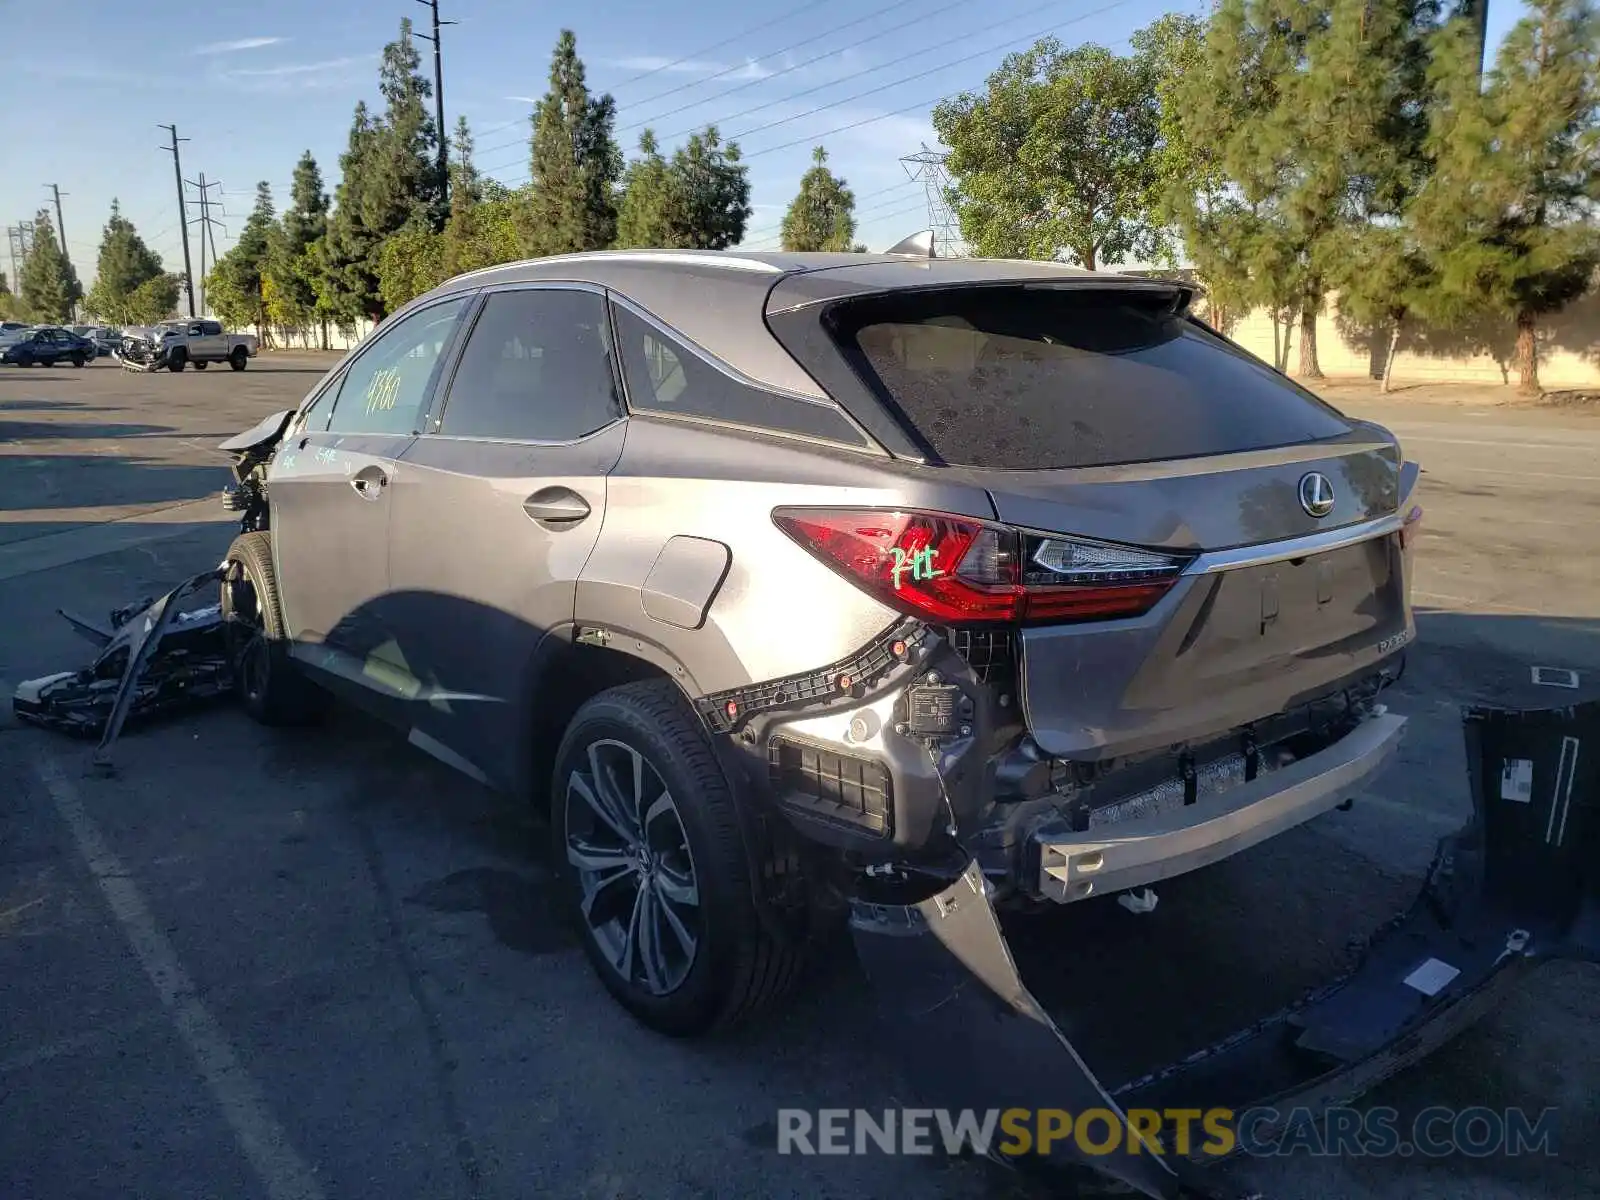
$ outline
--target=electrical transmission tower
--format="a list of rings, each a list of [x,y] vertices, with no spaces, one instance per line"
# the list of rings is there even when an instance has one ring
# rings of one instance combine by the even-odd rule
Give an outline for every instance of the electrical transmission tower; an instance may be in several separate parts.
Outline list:
[[[946,193],[950,183],[945,165],[946,155],[931,150],[923,143],[920,152],[899,159],[910,178],[924,184],[928,210],[928,223],[933,235],[935,257],[962,257],[967,253],[959,237],[959,224],[949,206]]]
[[[209,199],[209,189],[220,189],[223,185],[218,181],[207,182],[205,174],[200,172],[197,181],[183,181],[198,192],[198,199],[187,200],[186,204],[198,207],[200,213],[198,217],[186,219],[188,224],[199,225],[200,261],[199,286],[201,299],[199,306],[202,314],[207,311],[205,284],[208,272],[206,250],[209,241],[211,255],[210,268],[215,269],[217,257],[213,228],[222,224],[212,214],[213,209],[220,211],[223,216],[227,215],[220,202]],[[223,229],[225,238],[228,232],[224,225]]]
[[[23,222],[7,228],[8,245],[11,259],[12,273],[10,284],[13,292],[20,295],[20,270],[32,248],[33,231],[34,227],[32,222]]]

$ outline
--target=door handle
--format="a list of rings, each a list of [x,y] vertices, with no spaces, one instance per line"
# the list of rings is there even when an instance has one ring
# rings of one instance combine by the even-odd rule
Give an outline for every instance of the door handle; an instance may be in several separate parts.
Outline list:
[[[535,522],[543,525],[568,526],[578,523],[590,514],[591,509],[587,502],[573,490],[563,487],[549,487],[540,490],[528,497],[523,506],[525,512]]]
[[[388,482],[388,474],[378,467],[369,465],[350,478],[351,487],[364,499],[375,501],[380,498]]]

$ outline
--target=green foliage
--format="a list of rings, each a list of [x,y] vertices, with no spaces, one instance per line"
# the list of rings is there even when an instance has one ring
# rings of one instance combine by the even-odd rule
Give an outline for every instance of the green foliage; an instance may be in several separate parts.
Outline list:
[[[827,251],[849,252],[853,246],[856,227],[854,215],[854,196],[843,179],[833,174],[827,167],[827,152],[821,145],[813,149],[813,166],[802,176],[798,193],[786,211],[781,226],[782,248],[789,252]]]
[[[533,257],[609,247],[617,234],[616,186],[623,172],[622,155],[614,139],[615,103],[610,94],[592,98],[587,87],[584,65],[576,53],[575,37],[570,30],[562,30],[552,57],[548,90],[534,112],[531,145],[531,180],[522,221],[522,237],[524,252]]]
[[[313,249],[327,233],[329,204],[318,165],[310,152],[306,150],[296,165],[291,186],[291,205],[271,234],[263,275],[263,288],[268,319],[272,324],[286,328],[302,328],[318,316],[317,278],[318,262]]]
[[[1438,267],[1438,285],[1424,301],[1429,318],[1443,324],[1458,323],[1487,310],[1516,322],[1518,375],[1523,389],[1537,390],[1537,321],[1585,292],[1600,261],[1600,243],[1594,225],[1594,204],[1600,200],[1600,23],[1586,0],[1529,0],[1529,12],[1506,37],[1483,87],[1474,72],[1476,48],[1470,22],[1461,17],[1447,24],[1435,41],[1432,77],[1434,93],[1426,146],[1435,168],[1409,213],[1420,241]]]
[[[1314,323],[1332,275],[1349,259],[1351,243],[1374,217],[1397,212],[1419,178],[1424,42],[1436,19],[1432,0],[1223,0],[1212,16],[1198,58],[1169,91],[1182,145],[1201,148],[1197,174],[1203,186],[1187,199],[1169,194],[1184,237],[1207,281],[1221,277],[1234,302],[1261,304],[1299,314],[1301,329],[1301,374],[1318,377]]]
[[[85,299],[86,310],[113,324],[136,324],[140,322],[130,315],[130,305],[134,296],[143,285],[164,275],[161,259],[144,243],[131,222],[121,215],[117,200],[113,199],[110,214],[99,249],[95,282]]]
[[[37,319],[47,322],[64,322],[69,320],[74,306],[83,296],[83,291],[73,268],[57,240],[53,224],[47,211],[40,209],[35,218],[31,249],[19,269],[19,291],[23,306]]]
[[[966,239],[980,255],[1073,261],[1089,268],[1123,262],[1128,256],[1153,257],[1165,244],[1165,229],[1152,204],[1159,191],[1158,165],[1161,134],[1158,60],[1150,55],[1118,56],[1094,44],[1065,49],[1055,38],[1045,38],[1025,52],[1010,55],[988,79],[984,94],[967,93],[938,105],[932,123],[951,152],[947,162],[953,178],[952,198]],[[1151,39],[1152,53],[1166,44],[1166,34]]]
[[[640,140],[640,157],[628,166],[620,202],[616,243],[619,248],[649,247],[723,250],[741,241],[751,212],[748,170],[735,143],[724,145],[715,126],[695,135],[667,161],[661,154],[652,132],[646,129]]]
[[[211,308],[222,321],[234,325],[251,325],[261,330],[268,326],[267,295],[264,285],[275,244],[277,225],[270,187],[265,181],[258,183],[255,204],[234,247],[220,257],[206,281],[206,296]]]
[[[325,237],[314,243],[311,251],[314,268],[311,276],[319,313],[343,324],[353,324],[361,318],[381,319],[385,309],[379,290],[376,260],[381,247],[382,234],[368,227],[362,215],[373,148],[380,132],[363,103],[357,104],[345,152],[340,156],[341,178],[335,192],[335,202]]]
[[[183,282],[182,276],[172,273],[162,273],[143,282],[128,295],[121,324],[150,325],[166,319],[175,315]]]
[[[432,289],[447,278],[443,261],[443,238],[419,222],[408,226],[386,241],[380,253],[379,275],[382,298],[389,311],[393,312],[414,297]]]
[[[29,315],[19,297],[11,291],[5,272],[0,271],[0,319],[16,321],[27,319]]]

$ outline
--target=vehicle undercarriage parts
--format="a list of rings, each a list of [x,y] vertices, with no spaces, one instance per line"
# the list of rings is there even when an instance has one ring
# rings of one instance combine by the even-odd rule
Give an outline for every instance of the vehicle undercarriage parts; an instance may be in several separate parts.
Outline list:
[[[13,710],[20,721],[82,737],[99,736],[95,764],[109,766],[109,750],[129,718],[145,718],[185,708],[232,693],[234,678],[226,647],[220,603],[182,612],[179,602],[220,578],[220,567],[195,576],[159,598],[113,611],[108,628],[65,612],[61,614],[76,630],[102,648],[93,663],[80,671],[55,674],[19,684],[13,698]]]
[[[125,337],[116,351],[116,356],[123,369],[140,372],[149,372],[166,368],[168,361],[168,348],[162,341],[136,336]]]
[[[1173,1063],[1120,1083],[1104,1084],[1061,1031],[1071,1002],[1031,991],[1019,973],[976,860],[945,890],[910,903],[853,900],[851,926],[858,953],[878,995],[888,1035],[901,1043],[908,1076],[927,1104],[959,1110],[1098,1111],[1121,1132],[1112,1150],[1098,1127],[1090,1148],[1070,1137],[1008,1160],[1021,1169],[1056,1177],[1090,1168],[1160,1200],[1216,1194],[1200,1167],[1226,1154],[1265,1146],[1336,1104],[1347,1103],[1434,1050],[1483,1015],[1526,970],[1556,958],[1600,962],[1600,730],[1600,701],[1547,710],[1468,709],[1464,716],[1474,816],[1460,832],[1442,840],[1423,886],[1410,907],[1372,934],[1354,968],[1294,1004]],[[1231,1150],[1196,1136],[1185,1150],[1164,1123],[1153,1136],[1149,1115],[1224,1111],[1223,1126],[1248,1112],[1281,1114],[1277,1119],[1232,1129]]]

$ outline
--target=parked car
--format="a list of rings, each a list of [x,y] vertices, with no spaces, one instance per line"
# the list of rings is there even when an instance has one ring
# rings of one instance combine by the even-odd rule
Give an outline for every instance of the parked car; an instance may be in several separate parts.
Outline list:
[[[18,333],[33,327],[27,323],[10,321],[4,321],[0,323],[0,338],[14,333]]]
[[[35,365],[52,366],[62,362],[69,362],[76,367],[81,367],[98,356],[94,344],[64,328],[53,326],[39,326],[19,332],[13,339],[0,344],[0,362],[26,367]]]
[[[159,328],[167,369],[178,373],[191,363],[199,371],[214,363],[227,362],[234,371],[243,371],[249,359],[258,353],[258,341],[253,335],[225,334],[219,321],[208,319],[164,322]]]
[[[94,344],[98,357],[113,355],[121,339],[120,331],[110,327],[102,326],[80,325],[72,327],[72,332]]]
[[[788,987],[809,935],[886,878],[924,881],[929,896],[978,863],[998,905],[1066,904],[1126,892],[1227,857],[1341,804],[1393,751],[1406,722],[1379,704],[1414,633],[1410,596],[1418,472],[1388,431],[1342,414],[1189,315],[1190,286],[1038,263],[871,255],[636,252],[578,254],[475,271],[411,302],[326,376],[299,406],[232,440],[244,530],[226,554],[223,600],[248,711],[270,725],[314,719],[327,690],[368,708],[460,772],[541,804],[551,819],[556,881],[595,970],[619,1002],[654,1029],[685,1035],[749,1015]]]

